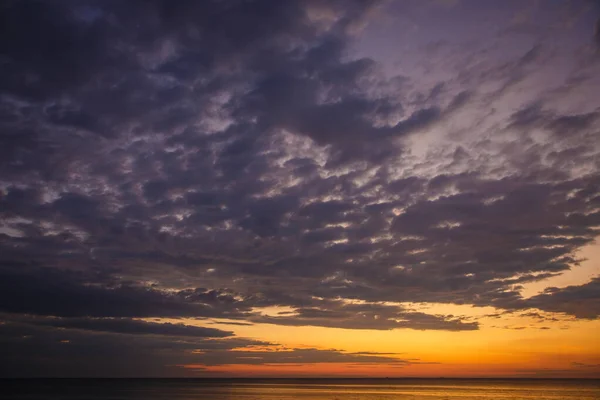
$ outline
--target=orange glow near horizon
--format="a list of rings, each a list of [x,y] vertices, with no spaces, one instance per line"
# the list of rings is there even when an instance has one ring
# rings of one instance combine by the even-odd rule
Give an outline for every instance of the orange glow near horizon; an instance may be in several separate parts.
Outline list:
[[[567,320],[553,324],[550,329],[531,328],[532,321],[524,316],[504,319],[500,325],[496,319],[483,317],[480,330],[455,332],[444,331],[390,330],[355,330],[315,327],[298,327],[263,324],[247,326],[236,326],[205,321],[185,320],[185,324],[201,326],[213,326],[233,330],[236,336],[276,343],[282,346],[241,348],[232,351],[276,351],[313,348],[323,350],[333,349],[346,353],[357,353],[361,352],[384,353],[399,360],[399,364],[383,363],[287,363],[245,364],[238,359],[235,364],[214,365],[188,364],[183,367],[200,375],[282,377],[304,376],[423,377],[570,377],[591,378],[600,376],[600,341],[597,334],[600,329],[600,321],[579,321]],[[524,326],[528,329],[506,329],[497,325]],[[183,320],[161,320],[180,324]]]
[[[568,315],[531,310],[510,313],[490,307],[434,303],[403,303],[398,306],[435,315],[454,315],[479,321],[479,330],[461,331],[397,329],[393,330],[344,329],[313,326],[292,326],[269,324],[238,325],[237,321],[222,319],[205,320],[187,319],[147,319],[151,321],[199,326],[212,327],[234,332],[235,337],[268,342],[266,346],[255,346],[233,349],[232,352],[278,352],[302,349],[334,350],[345,354],[360,353],[379,354],[398,359],[398,363],[387,362],[269,363],[244,363],[243,359],[237,359],[235,363],[218,365],[188,364],[182,366],[192,373],[223,376],[274,377],[312,376],[385,377],[569,377],[589,378],[600,377],[600,320],[577,319]],[[578,254],[584,261],[566,274],[523,287],[523,297],[533,296],[551,286],[563,287],[583,283],[600,272],[600,245],[595,244],[586,247]],[[278,312],[295,310],[271,307],[254,310],[265,315],[277,316]]]
[[[200,375],[212,375],[234,377],[361,377],[384,378],[454,378],[471,377],[475,378],[496,377],[505,377],[510,378],[519,377],[528,378],[544,377],[561,378],[597,378],[600,371],[600,366],[575,368],[567,364],[541,364],[537,366],[525,366],[518,364],[499,363],[482,365],[478,364],[418,364],[408,365],[378,364],[334,363],[289,364],[277,364],[254,365],[244,364],[229,364],[214,366],[210,366],[190,364],[181,366],[189,370],[194,370]]]

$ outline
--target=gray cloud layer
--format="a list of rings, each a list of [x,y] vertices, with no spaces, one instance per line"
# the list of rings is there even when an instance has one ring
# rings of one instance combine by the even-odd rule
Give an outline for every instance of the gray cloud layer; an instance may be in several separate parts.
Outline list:
[[[242,322],[366,329],[415,329],[474,330],[479,323],[461,316],[425,314],[397,304],[405,302],[437,302],[525,310],[530,308],[596,319],[600,312],[595,280],[585,285],[551,289],[527,300],[520,295],[522,285],[558,275],[578,263],[574,252],[595,240],[600,225],[599,124],[598,108],[570,111],[555,106],[553,95],[582,91],[599,62],[590,55],[581,71],[529,104],[505,114],[495,110],[502,98],[528,79],[547,56],[544,45],[536,45],[504,63],[475,62],[476,52],[441,65],[456,78],[428,87],[403,76],[387,76],[374,58],[356,56],[353,45],[383,5],[372,1],[234,1],[84,2],[10,1],[0,5],[0,183],[4,191],[0,199],[0,311],[8,313],[55,317],[35,324],[40,335],[59,335],[52,327],[68,328],[86,342],[120,334],[168,336],[227,337],[230,332],[173,325],[159,325],[130,320],[136,317],[226,318]],[[468,145],[444,146],[418,159],[410,143],[428,143],[431,133],[474,121],[451,139]],[[333,352],[328,355],[339,361],[370,362],[362,356]],[[326,354],[315,350],[295,350],[303,363]],[[293,312],[266,316],[261,307],[290,307]],[[432,65],[447,43],[427,49]],[[213,357],[234,357],[223,350]]]

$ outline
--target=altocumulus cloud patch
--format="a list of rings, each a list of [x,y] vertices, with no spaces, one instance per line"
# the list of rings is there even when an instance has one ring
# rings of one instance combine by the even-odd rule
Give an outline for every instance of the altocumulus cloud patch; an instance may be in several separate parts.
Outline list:
[[[164,365],[246,363],[251,355],[230,349],[276,345],[236,337],[229,330],[146,321],[150,318],[226,319],[232,324],[270,324],[355,329],[477,330],[481,323],[468,316],[427,313],[409,304],[432,303],[494,307],[510,311],[536,309],[590,320],[598,317],[597,277],[585,284],[551,289],[525,299],[522,285],[557,276],[578,265],[577,250],[594,242],[600,225],[599,110],[589,101],[571,108],[565,98],[588,99],[597,71],[597,27],[584,34],[589,43],[570,49],[574,63],[561,71],[551,68],[557,54],[545,40],[509,42],[533,27],[507,23],[503,32],[480,31],[499,41],[492,49],[484,41],[462,45],[436,38],[434,27],[413,48],[395,49],[396,61],[384,45],[371,43],[387,13],[402,19],[414,12],[414,4],[395,5],[374,1],[229,1],[74,2],[12,1],[0,5],[0,187],[0,301],[2,340],[15,345],[11,360],[24,369],[36,363],[40,375],[48,367],[35,351],[49,356],[79,345],[67,358],[75,363],[83,346],[95,346],[89,357],[109,369],[135,335],[130,360],[145,374],[170,374]],[[251,363],[303,362],[410,363],[388,355],[349,353],[337,350],[291,349],[278,355],[265,349]],[[536,81],[540,73],[552,77],[545,86]],[[403,22],[397,34],[410,35]],[[161,356],[151,361],[147,349]],[[265,309],[292,311],[266,314]]]

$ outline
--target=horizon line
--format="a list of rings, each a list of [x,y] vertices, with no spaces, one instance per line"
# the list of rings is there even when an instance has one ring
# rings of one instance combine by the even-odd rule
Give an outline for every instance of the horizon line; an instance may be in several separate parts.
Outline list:
[[[346,376],[334,377],[309,377],[305,376],[291,377],[275,377],[269,376],[259,377],[237,376],[216,376],[212,377],[206,376],[204,377],[0,377],[0,380],[88,380],[92,379],[103,380],[124,380],[128,379],[153,380],[252,380],[596,380],[600,381],[600,377],[504,377],[500,376],[484,377],[387,377],[350,377]]]

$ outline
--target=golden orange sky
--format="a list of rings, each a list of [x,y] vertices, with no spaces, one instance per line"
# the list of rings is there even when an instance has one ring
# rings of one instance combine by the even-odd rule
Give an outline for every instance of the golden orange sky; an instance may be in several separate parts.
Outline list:
[[[201,321],[160,319],[161,322],[183,323],[194,326],[214,326],[235,332],[236,336],[280,344],[282,348],[260,348],[269,351],[296,348],[334,349],[350,353],[360,352],[389,353],[401,360],[409,360],[406,364],[366,363],[272,363],[261,365],[244,364],[240,362],[214,366],[195,364],[181,365],[187,369],[195,370],[198,374],[257,377],[279,376],[284,377],[302,376],[399,377],[561,377],[596,378],[600,375],[600,321],[576,319],[565,315],[539,312],[551,320],[545,320],[525,315],[531,311],[499,314],[503,312],[492,307],[477,307],[427,303],[404,305],[436,314],[452,314],[472,317],[480,322],[480,330],[455,332],[447,331],[402,329],[390,330],[364,330],[331,328],[308,326],[287,326],[270,324],[232,325],[226,320]],[[534,295],[548,286],[562,287],[584,283],[600,271],[600,245],[591,245],[583,249],[579,255],[586,260],[563,275],[525,286],[524,295]],[[261,309],[265,314],[276,314],[280,308]]]

